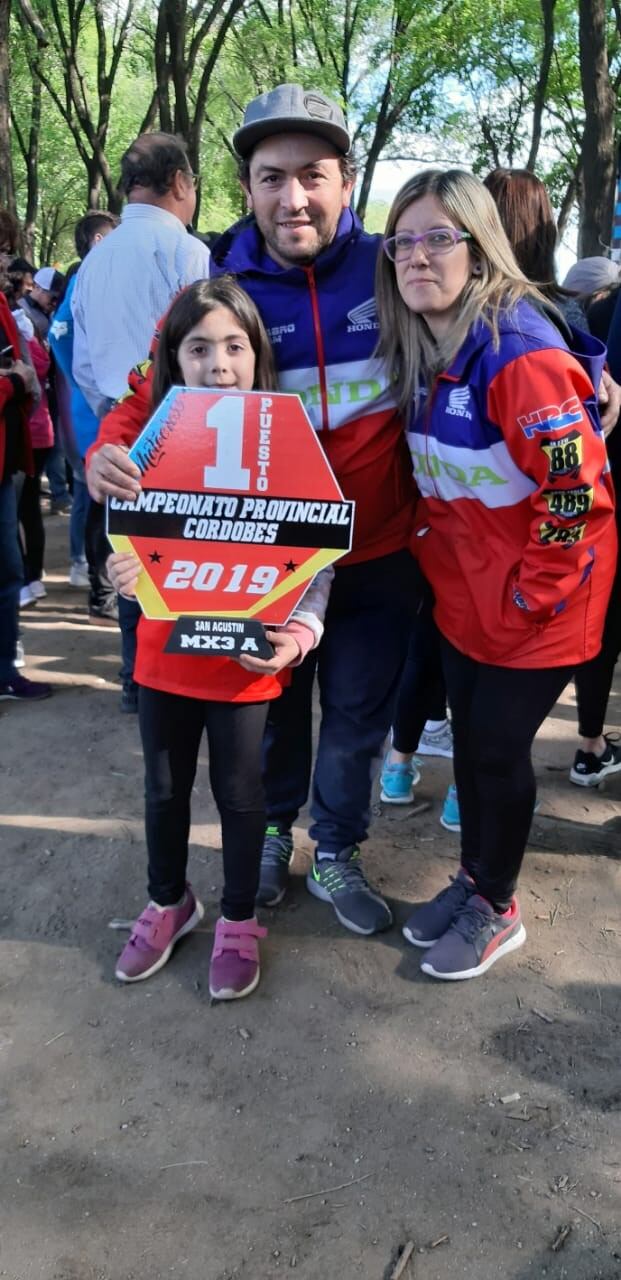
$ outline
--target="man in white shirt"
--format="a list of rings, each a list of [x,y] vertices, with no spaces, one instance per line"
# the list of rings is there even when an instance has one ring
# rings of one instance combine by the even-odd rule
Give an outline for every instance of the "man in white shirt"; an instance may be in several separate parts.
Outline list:
[[[75,331],[73,369],[75,379],[98,418],[126,389],[128,371],[146,357],[155,326],[180,288],[209,275],[209,251],[201,241],[187,232],[196,206],[195,178],[189,167],[185,142],[169,134],[141,134],[125,153],[121,163],[121,188],[128,199],[118,228],[91,251],[80,268],[72,299]]]
[[[210,250],[187,230],[196,209],[195,177],[191,171],[184,140],[163,132],[140,135],[122,157],[120,186],[127,198],[119,226],[89,252],[79,270],[71,302],[74,326],[73,377],[99,420],[126,390],[128,371],[147,358],[155,326],[177,293],[186,286],[209,275]],[[118,607],[110,598],[89,602],[89,620],[96,624],[113,625],[119,620],[122,636],[122,711],[137,711],[137,689],[133,680],[136,628],[139,612],[134,602],[119,598]],[[103,508],[92,502],[88,519],[89,540],[100,543],[102,570],[109,550],[105,537]]]

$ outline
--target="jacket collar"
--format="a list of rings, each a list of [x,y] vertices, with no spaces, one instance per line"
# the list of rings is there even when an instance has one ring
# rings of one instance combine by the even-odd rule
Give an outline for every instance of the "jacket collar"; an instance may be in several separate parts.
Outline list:
[[[499,329],[501,334],[513,333],[518,335],[522,333],[542,338],[548,346],[572,349],[572,330],[554,308],[538,307],[529,301],[522,299],[510,310],[501,311],[499,318]],[[460,381],[464,376],[472,360],[478,352],[492,341],[492,333],[488,324],[483,320],[478,320],[473,326],[447,370],[442,372],[438,377],[450,381]]]
[[[254,216],[250,215],[231,227],[212,246],[212,255],[219,269],[236,273],[251,272],[286,280],[297,280],[304,276],[304,268],[295,266],[284,268],[269,256]],[[319,254],[312,264],[316,275],[330,268],[350,244],[359,238],[363,231],[361,222],[350,208],[342,210],[337,226],[335,237],[329,246]]]

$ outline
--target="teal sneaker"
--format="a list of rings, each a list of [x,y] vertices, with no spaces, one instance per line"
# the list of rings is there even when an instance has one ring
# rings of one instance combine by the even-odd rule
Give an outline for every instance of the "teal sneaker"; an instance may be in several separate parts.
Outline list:
[[[380,798],[383,802],[395,804],[407,804],[412,803],[414,797],[413,790],[420,780],[420,775],[415,758],[408,762],[397,762],[393,763],[389,761],[390,751],[385,756],[380,777],[381,788]]]
[[[444,802],[440,820],[441,825],[450,832],[461,833],[460,814],[456,786],[452,783],[448,788]]]
[[[356,846],[347,846],[334,858],[321,856],[321,852],[317,850],[316,859],[306,879],[307,888],[312,895],[332,905],[340,923],[353,932],[367,936],[389,928],[392,923],[392,915],[388,906],[378,893],[372,890],[365,878],[360,863],[360,849]]]

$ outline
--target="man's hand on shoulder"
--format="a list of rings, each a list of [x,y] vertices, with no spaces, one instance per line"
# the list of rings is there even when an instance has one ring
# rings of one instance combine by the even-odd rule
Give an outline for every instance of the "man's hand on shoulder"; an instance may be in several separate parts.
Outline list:
[[[105,444],[91,455],[87,469],[87,481],[89,492],[95,501],[103,503],[107,497],[115,497],[124,501],[133,501],[141,492],[140,478],[141,472],[134,462],[130,459],[128,450],[124,446]]]

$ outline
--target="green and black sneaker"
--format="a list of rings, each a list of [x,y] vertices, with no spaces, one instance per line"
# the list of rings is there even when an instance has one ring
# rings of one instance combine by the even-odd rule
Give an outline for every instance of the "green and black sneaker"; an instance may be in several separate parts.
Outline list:
[[[348,929],[358,934],[369,935],[389,928],[392,923],[392,915],[388,906],[378,893],[374,892],[365,879],[360,862],[360,851],[358,846],[348,846],[333,857],[324,855],[318,849],[313,866],[306,879],[308,891],[319,899],[331,903],[340,922]]]
[[[289,866],[293,851],[293,838],[290,831],[283,830],[277,825],[268,825],[265,832],[260,869],[260,880],[256,900],[257,905],[274,906],[279,904],[285,894],[289,879]]]

